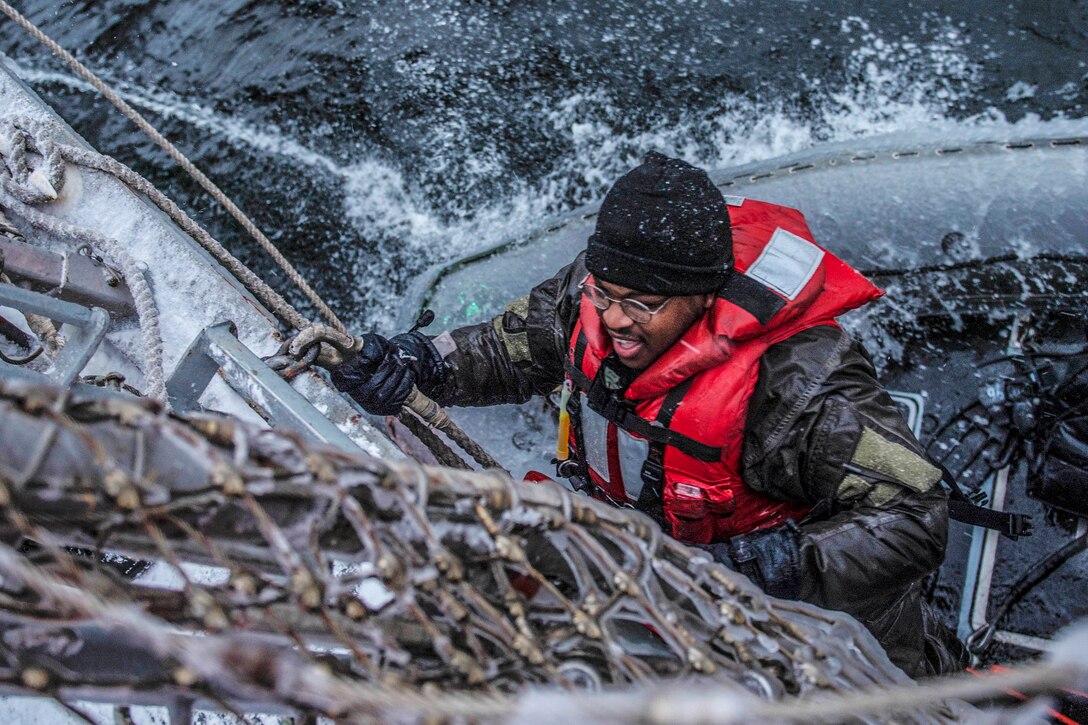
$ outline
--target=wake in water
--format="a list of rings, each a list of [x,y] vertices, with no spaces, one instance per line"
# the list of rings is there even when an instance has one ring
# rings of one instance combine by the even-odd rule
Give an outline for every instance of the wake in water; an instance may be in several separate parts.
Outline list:
[[[810,48],[832,47],[843,56],[839,73],[800,66],[798,87],[779,94],[782,84],[709,88],[697,105],[632,109],[626,87],[594,80],[540,88],[502,118],[483,110],[484,119],[471,117],[472,97],[488,92],[490,79],[468,79],[449,106],[432,108],[408,148],[378,146],[353,130],[351,119],[329,118],[330,128],[307,136],[301,129],[250,120],[245,111],[225,113],[204,102],[130,82],[117,82],[128,100],[162,120],[175,135],[200,139],[200,155],[219,166],[234,155],[238,172],[249,172],[254,157],[264,172],[239,193],[241,205],[257,212],[274,205],[288,226],[277,239],[302,265],[309,277],[357,329],[390,329],[408,284],[425,269],[512,239],[524,238],[557,216],[600,199],[609,184],[652,148],[708,168],[725,167],[799,151],[825,142],[841,142],[883,134],[903,135],[904,142],[923,143],[984,129],[1013,134],[1040,127],[1036,118],[1011,124],[996,106],[966,114],[964,109],[976,107],[984,77],[970,34],[952,20],[927,13],[918,22],[926,41],[886,34],[861,17],[847,16],[825,34],[807,39]],[[451,71],[430,54],[403,57],[394,64],[396,81],[420,96],[429,91],[449,96],[454,90]],[[70,77],[23,61],[22,77],[41,90],[62,89],[81,96],[89,89]],[[481,134],[481,122],[491,124],[491,133]],[[642,75],[652,78],[654,68],[643,66]],[[654,92],[654,81],[647,80],[644,91]],[[261,259],[248,259],[263,273]],[[290,202],[286,207],[275,202],[278,195]],[[757,36],[774,31],[760,26]],[[536,270],[541,278],[553,270]]]

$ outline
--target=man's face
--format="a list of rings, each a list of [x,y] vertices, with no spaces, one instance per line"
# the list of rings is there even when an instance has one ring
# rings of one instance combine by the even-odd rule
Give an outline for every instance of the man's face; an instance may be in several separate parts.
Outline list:
[[[627,287],[597,280],[595,284],[616,300],[627,298],[640,301],[652,310],[668,301],[647,323],[637,323],[628,317],[619,304],[613,303],[606,310],[598,311],[604,330],[611,338],[616,355],[626,367],[641,371],[648,367],[683,335],[693,323],[701,317],[713,302],[713,296],[709,294],[671,297],[639,292]]]

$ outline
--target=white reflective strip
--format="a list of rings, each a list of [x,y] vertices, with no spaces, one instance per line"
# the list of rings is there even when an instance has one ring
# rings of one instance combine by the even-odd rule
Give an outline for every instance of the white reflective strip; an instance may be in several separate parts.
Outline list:
[[[724,195],[724,198],[728,206],[732,206],[739,207],[743,205],[745,198],[740,196]]]
[[[582,434],[587,465],[605,481],[612,482],[608,465],[607,438],[608,421],[591,409],[588,405],[586,395],[579,393],[579,398],[581,409]],[[641,474],[642,467],[649,453],[649,445],[647,441],[633,436],[619,428],[617,434],[619,449],[620,472],[623,478],[625,493],[632,503],[637,501],[644,484]]]
[[[607,453],[607,429],[608,421],[591,409],[588,404],[587,397],[584,393],[579,393],[578,397],[579,401],[583,443],[586,449],[585,454],[586,463],[598,476],[607,481],[609,476]]]
[[[824,251],[814,244],[779,227],[759,257],[746,271],[747,275],[780,293],[791,300],[795,299],[815,273],[824,256]]]
[[[637,502],[644,484],[641,474],[642,467],[647,458],[649,451],[648,441],[635,437],[621,429],[618,433],[619,455],[621,471],[627,496],[633,502]]]

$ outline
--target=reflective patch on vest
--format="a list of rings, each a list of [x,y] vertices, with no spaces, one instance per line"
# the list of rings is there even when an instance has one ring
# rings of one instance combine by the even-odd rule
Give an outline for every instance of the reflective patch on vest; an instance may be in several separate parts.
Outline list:
[[[724,195],[724,199],[728,206],[741,207],[745,201],[745,197],[730,195]]]
[[[863,428],[857,447],[850,462],[892,479],[909,488],[922,492],[927,491],[940,480],[942,474],[941,470],[927,461],[921,456],[903,445],[889,441],[876,432],[867,428]]]
[[[583,393],[579,393],[580,416],[585,453],[586,464],[601,478],[608,480],[608,469],[606,439],[607,441],[607,420],[592,410],[587,403],[587,396]]]
[[[616,472],[622,480],[626,495],[631,502],[638,502],[644,483],[640,473],[649,453],[649,441],[635,437],[620,428],[616,432],[615,438],[617,449],[615,457],[619,463],[619,471],[613,471],[609,464],[608,427],[613,424],[590,408],[585,394],[578,394],[586,464],[603,480],[613,484]]]
[[[814,244],[779,227],[758,258],[747,270],[745,274],[778,292],[790,300],[794,300],[816,272],[824,256],[824,251]]]

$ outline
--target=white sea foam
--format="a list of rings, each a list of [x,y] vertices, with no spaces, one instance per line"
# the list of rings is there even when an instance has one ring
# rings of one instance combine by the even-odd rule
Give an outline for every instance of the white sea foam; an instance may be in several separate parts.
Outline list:
[[[179,120],[195,128],[207,131],[235,146],[287,157],[299,164],[335,174],[341,173],[339,167],[334,160],[308,147],[273,125],[258,126],[234,116],[223,115],[199,103],[181,98],[174,94],[154,89],[138,88],[127,82],[110,80],[107,76],[106,82],[124,100],[139,110],[150,111],[163,118]],[[93,86],[81,78],[62,72],[41,69],[16,64],[14,71],[28,84],[53,84],[91,93],[97,93]]]
[[[925,43],[884,36],[861,17],[844,18],[839,27],[852,49],[846,64],[846,81],[835,89],[819,78],[807,79],[810,107],[800,111],[795,100],[775,98],[751,99],[741,93],[719,99],[716,112],[674,120],[663,116],[632,132],[624,121],[625,108],[603,88],[582,87],[557,102],[537,104],[551,136],[568,149],[549,174],[533,181],[506,182],[498,196],[480,204],[462,201],[481,197],[469,192],[505,176],[509,150],[479,139],[464,118],[451,113],[437,115],[425,141],[427,179],[413,178],[373,150],[364,150],[355,161],[345,163],[319,152],[275,126],[260,126],[163,92],[120,83],[121,93],[131,104],[203,129],[238,147],[281,156],[341,183],[345,216],[354,232],[344,237],[368,239],[369,247],[352,248],[347,242],[334,261],[354,267],[357,277],[371,283],[360,285],[354,300],[339,301],[359,327],[389,328],[402,301],[406,271],[449,261],[528,234],[559,214],[599,200],[612,182],[652,148],[708,168],[730,166],[792,153],[822,144],[896,133],[915,143],[1002,133],[1012,138],[1071,124],[1083,132],[1083,122],[1046,121],[1030,115],[1013,124],[993,109],[964,118],[960,108],[978,92],[981,72],[968,56],[969,36],[949,21],[933,16],[926,21],[943,29]],[[21,68],[20,73],[29,83],[60,83],[81,89],[89,88],[83,81],[52,71]],[[439,179],[453,192],[438,200],[427,188],[427,180]],[[1030,85],[1017,82],[1007,93],[1016,100],[1030,98]],[[433,71],[422,62],[400,70],[413,77]]]
[[[347,164],[314,150],[281,129],[256,125],[165,93],[121,85],[123,97],[136,106],[207,131],[237,147],[279,155],[341,181],[344,191],[344,213],[361,235],[382,247],[350,258],[362,278],[382,280],[391,277],[406,258],[439,263],[539,229],[543,219],[600,199],[610,183],[651,148],[709,167],[728,166],[795,152],[819,145],[893,133],[916,142],[1003,135],[1013,138],[1042,133],[1085,134],[1088,120],[1045,121],[1031,115],[1013,124],[994,111],[958,119],[957,107],[975,93],[979,74],[963,50],[966,39],[951,25],[938,41],[923,46],[881,37],[860,17],[842,22],[841,31],[858,39],[849,64],[849,83],[830,89],[817,77],[808,81],[820,100],[814,113],[800,114],[786,100],[768,99],[753,101],[741,96],[721,99],[720,111],[705,117],[654,123],[636,132],[622,131],[616,122],[625,110],[604,88],[582,88],[544,110],[542,116],[554,133],[565,140],[570,151],[551,173],[482,206],[468,208],[455,202],[430,201],[417,180],[370,152]],[[437,150],[431,171],[453,173],[467,187],[504,172],[502,149],[490,146],[466,160],[459,154],[470,131],[461,119],[451,118],[435,126],[429,141]],[[388,325],[392,319],[392,309],[405,303],[378,283],[361,291],[357,306],[371,311],[366,323]],[[13,698],[4,701],[3,711],[19,720],[52,719],[39,702]],[[30,83],[60,83],[83,90],[87,84],[64,74],[23,68],[20,75]],[[1019,82],[1008,89],[1009,100],[1029,99],[1035,88]],[[138,721],[163,721],[161,710],[136,710]],[[114,714],[103,706],[87,706],[94,718],[106,723]]]

